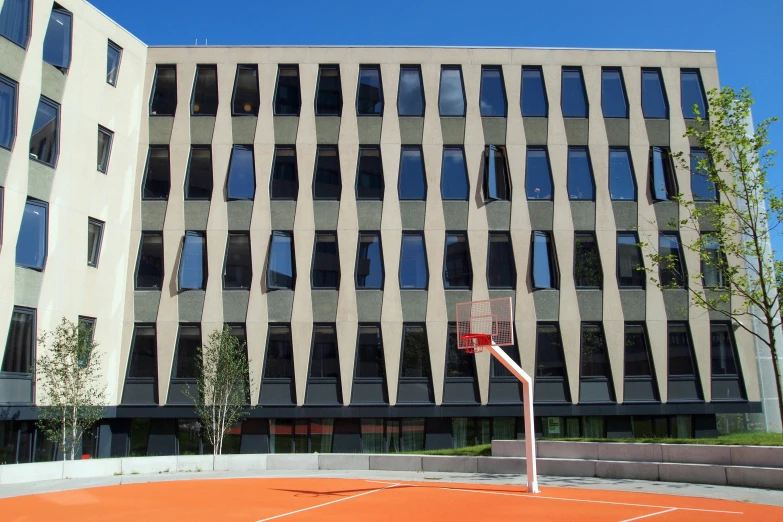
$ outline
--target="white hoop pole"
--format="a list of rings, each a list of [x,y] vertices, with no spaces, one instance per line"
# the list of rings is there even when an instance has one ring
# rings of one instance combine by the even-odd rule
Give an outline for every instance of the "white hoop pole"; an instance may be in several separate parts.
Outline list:
[[[536,453],[534,423],[533,411],[532,388],[532,381],[528,374],[517,365],[506,352],[493,343],[488,348],[491,354],[496,358],[513,374],[521,381],[523,388],[523,410],[525,427],[527,487],[529,493],[539,493],[536,466]]]

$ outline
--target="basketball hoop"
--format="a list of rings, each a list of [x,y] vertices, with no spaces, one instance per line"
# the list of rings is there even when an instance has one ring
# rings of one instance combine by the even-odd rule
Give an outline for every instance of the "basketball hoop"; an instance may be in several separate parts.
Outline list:
[[[491,345],[492,343],[491,335],[478,333],[467,333],[461,335],[462,344],[460,342],[458,348],[470,354],[473,354],[482,352],[484,348]]]

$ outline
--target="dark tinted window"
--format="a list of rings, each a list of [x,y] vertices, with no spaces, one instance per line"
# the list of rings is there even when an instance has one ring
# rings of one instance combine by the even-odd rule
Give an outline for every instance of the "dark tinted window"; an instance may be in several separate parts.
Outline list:
[[[407,289],[423,289],[427,288],[428,282],[428,269],[424,239],[422,233],[405,233],[402,237],[402,242],[399,275],[400,288]]]
[[[157,352],[156,333],[155,327],[150,325],[135,325],[131,359],[129,365],[127,377],[132,378],[157,378],[157,363],[156,356]]]
[[[217,114],[218,100],[217,69],[215,65],[198,65],[196,71],[196,75],[191,105],[191,115],[213,115]]]
[[[532,258],[532,275],[533,287],[537,289],[558,288],[557,263],[551,237],[549,232],[533,231]]]
[[[446,354],[446,367],[445,378],[474,378],[476,373],[475,366],[475,356],[464,350],[458,348],[457,337],[457,329],[456,324],[450,323],[448,327]]]
[[[357,115],[382,115],[383,111],[383,96],[380,67],[376,65],[372,66],[362,65],[359,70],[359,81],[357,93]]]
[[[424,116],[424,98],[421,71],[418,66],[401,66],[400,71],[398,99],[398,116]]]
[[[505,148],[492,145],[485,146],[484,159],[484,167],[483,186],[485,199],[490,200],[510,200],[511,194],[511,188],[505,152]]]
[[[8,332],[2,367],[2,372],[23,373],[32,373],[36,342],[36,313],[34,309],[14,307]]]
[[[593,175],[589,153],[586,147],[569,147],[568,156],[568,167],[567,176],[569,199],[574,200],[595,200]]]
[[[681,89],[683,117],[686,119],[696,119],[696,114],[694,109],[694,105],[698,111],[701,118],[707,119],[706,104],[701,78],[698,70],[683,69],[681,72]]]
[[[555,324],[539,324],[537,327],[536,350],[536,377],[565,377],[565,367],[562,344],[558,326]]]
[[[116,86],[122,52],[122,48],[111,41],[108,41],[107,48],[107,74],[106,79],[107,83],[113,86]]]
[[[636,188],[634,174],[628,150],[623,148],[610,148],[609,153],[609,181],[610,195],[612,200],[636,200]]]
[[[430,377],[430,365],[427,336],[424,326],[418,325],[403,325],[403,346],[400,378],[410,377],[415,378]]]
[[[92,218],[88,218],[87,257],[87,265],[93,267],[97,267],[99,259],[104,227],[104,222]]]
[[[548,156],[546,149],[542,148],[528,148],[526,162],[526,190],[528,199],[543,200],[553,200],[553,187]]]
[[[574,262],[574,278],[576,288],[602,288],[602,269],[598,247],[595,236],[591,233],[575,233],[575,239]]]
[[[335,328],[333,325],[314,326],[312,356],[310,368],[310,378],[339,378],[339,363],[337,349],[337,338]]]
[[[232,151],[229,167],[227,185],[227,195],[228,199],[240,199],[251,200],[254,198],[255,186],[255,175],[254,154],[252,145],[234,145]]]
[[[355,369],[355,378],[385,378],[385,370],[384,355],[380,327],[373,325],[360,325],[358,329],[358,340],[357,359]]]
[[[611,373],[607,350],[603,332],[601,326],[597,324],[582,324],[581,347],[581,377],[600,377],[611,378]]]
[[[142,232],[141,241],[136,271],[136,288],[151,288],[158,289],[162,287],[163,275],[163,240],[162,233],[158,232]]]
[[[144,181],[144,190],[143,199],[167,199],[169,194],[171,181],[170,176],[170,169],[169,150],[167,146],[151,146],[149,150]]]
[[[67,70],[69,67],[71,59],[72,15],[70,11],[55,3],[52,9],[47,30],[44,41],[43,54],[43,60],[48,63],[60,69]]]
[[[602,71],[602,109],[604,118],[628,118],[628,107],[622,73],[619,68],[604,68]]]
[[[643,265],[641,250],[638,245],[638,239],[635,233],[621,233],[617,235],[617,270],[619,285],[621,287],[644,287],[645,274],[641,269]]]
[[[444,263],[444,286],[446,289],[451,288],[470,288],[472,284],[472,269],[467,237],[465,233],[446,233],[446,241]]]
[[[582,74],[581,68],[564,68],[562,69],[561,102],[563,117],[584,118],[588,117],[588,104]]]
[[[313,195],[315,199],[339,200],[341,196],[341,175],[338,151],[336,147],[330,146],[319,146],[317,152],[314,181],[313,182]]]
[[[668,118],[668,104],[660,69],[642,69],[642,104],[643,114],[645,118],[652,119],[656,118],[663,119]]]
[[[670,376],[695,376],[695,369],[689,331],[687,325],[683,323],[670,323],[668,326],[668,372]]]
[[[153,89],[150,106],[150,115],[173,116],[175,112],[177,104],[177,81],[176,66],[172,65],[157,65],[155,76],[153,83]]]
[[[201,334],[199,326],[191,325],[180,325],[177,343],[177,352],[176,363],[174,369],[174,377],[181,379],[193,379],[197,378],[196,356],[201,345]]]
[[[440,116],[464,116],[466,106],[462,80],[461,68],[458,66],[444,66],[441,70],[439,96],[439,110]]]
[[[293,289],[295,284],[295,269],[293,240],[291,232],[273,231],[272,235],[268,261],[267,274],[267,287],[270,289]]]
[[[97,167],[98,171],[105,173],[107,172],[113,136],[113,132],[100,126],[98,128],[98,146]]]
[[[643,325],[631,324],[625,324],[625,330],[624,345],[625,377],[634,377],[641,376],[652,377],[651,363],[645,329]]]
[[[682,254],[678,236],[671,234],[660,234],[659,239],[659,254],[662,258],[659,264],[659,280],[661,285],[668,286],[682,287],[687,277],[682,259]]]
[[[725,271],[727,267],[727,260],[720,247],[718,240],[713,236],[703,236],[701,243],[702,248],[701,265],[703,284],[706,288],[722,288],[726,286],[726,282]]]
[[[59,152],[59,105],[41,96],[38,106],[31,135],[29,152],[31,158],[53,167],[56,165]]]
[[[506,98],[502,70],[500,66],[493,66],[491,67],[482,67],[481,79],[480,102],[480,109],[482,117],[502,117],[506,116]]]
[[[6,0],[3,4],[0,13],[0,35],[22,47],[27,48],[30,33],[32,0]]]
[[[270,325],[269,328],[266,357],[264,369],[264,379],[271,379],[282,378],[289,379],[294,378],[293,353],[291,331],[289,326],[274,325]]]
[[[673,198],[677,193],[676,181],[674,175],[674,169],[668,148],[660,147],[651,147],[650,153],[649,170],[652,195],[655,200],[667,200]]]
[[[313,264],[312,271],[312,288],[328,288],[337,289],[339,285],[340,271],[337,238],[335,233],[319,233],[315,234],[315,243]]]
[[[224,288],[250,288],[252,280],[252,264],[250,242],[250,238],[248,233],[232,232],[228,234],[226,256],[223,277]]]
[[[709,167],[710,168],[709,158],[705,150],[692,149],[690,157],[691,183],[692,193],[694,200],[709,201],[714,201],[718,199],[718,193],[715,184],[710,179]]]
[[[210,199],[212,194],[213,182],[213,178],[211,148],[208,146],[192,146],[188,165],[187,178],[185,192],[185,199]]]
[[[356,288],[379,289],[383,287],[384,275],[384,271],[382,257],[382,253],[379,234],[375,232],[359,233],[359,239],[356,272]]]
[[[733,376],[739,375],[732,333],[729,325],[722,323],[711,323],[711,369],[712,375]]]
[[[43,270],[46,261],[48,240],[48,203],[28,198],[25,205],[16,246],[16,265],[36,269]]]
[[[547,117],[548,113],[548,104],[544,80],[541,68],[537,67],[523,67],[522,72],[521,103],[522,115],[526,117]]]
[[[298,195],[298,176],[297,169],[296,152],[293,147],[278,147],[275,148],[275,153],[271,178],[271,185],[270,189],[271,199],[284,200],[296,200]]]
[[[402,146],[401,153],[398,190],[399,190],[399,200],[422,200],[426,199],[426,183],[422,151],[421,147],[417,146]]]
[[[337,116],[341,115],[342,108],[341,80],[339,67],[335,65],[321,65],[319,69],[318,81],[316,95],[315,114],[322,116],[333,115]]]
[[[492,357],[491,370],[491,377],[496,378],[509,378],[516,381],[516,377],[507,369],[503,365],[496,357]],[[515,341],[515,344],[510,346],[504,346],[500,348],[516,363],[520,365],[520,359],[518,347]]]
[[[274,115],[298,115],[300,110],[301,104],[300,83],[298,66],[292,65],[285,66],[281,65],[278,70],[278,77],[274,103]]]
[[[468,196],[469,188],[464,151],[461,147],[444,147],[443,151],[441,181],[441,191],[442,199],[447,200],[467,200]]]
[[[184,237],[178,277],[180,290],[189,289],[202,289],[206,287],[207,273],[206,238],[205,233],[199,232],[187,231]]]
[[[11,149],[13,144],[16,133],[17,90],[17,83],[0,75],[0,147]]]
[[[357,199],[369,199],[382,200],[384,191],[384,182],[381,158],[380,149],[376,147],[362,147],[359,151],[357,174],[356,189]]]
[[[245,115],[257,115],[260,99],[258,80],[258,72],[257,65],[238,65],[237,67],[232,100],[232,115],[236,116]]]
[[[488,251],[487,276],[488,288],[516,288],[516,269],[512,246],[509,234],[504,232],[498,232],[496,233],[489,233],[488,242],[489,240]]]

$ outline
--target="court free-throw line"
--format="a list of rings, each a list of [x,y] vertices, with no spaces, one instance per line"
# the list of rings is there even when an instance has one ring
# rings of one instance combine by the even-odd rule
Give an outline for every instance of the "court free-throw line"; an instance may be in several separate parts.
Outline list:
[[[670,512],[677,510],[679,508],[672,508],[666,510],[653,513],[636,517],[628,519],[621,521],[622,522],[629,522],[651,517]]]
[[[336,503],[342,502],[348,500],[367,495],[380,491],[386,490],[397,486],[400,484],[394,484],[383,488],[377,489],[351,496],[331,501],[321,504],[274,516],[259,520],[256,522],[264,522],[311,510],[319,508]]]

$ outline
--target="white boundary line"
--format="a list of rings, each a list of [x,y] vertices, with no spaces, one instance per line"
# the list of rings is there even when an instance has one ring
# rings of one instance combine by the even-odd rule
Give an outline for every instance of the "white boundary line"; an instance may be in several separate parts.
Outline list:
[[[672,508],[666,510],[653,513],[636,517],[634,518],[626,519],[620,522],[629,522],[646,518],[651,517],[670,512],[675,511],[680,508]]]
[[[331,501],[321,504],[289,512],[259,520],[256,522],[264,522],[311,510],[348,500],[374,493],[399,486],[400,484],[395,483],[386,487],[373,490]]]

